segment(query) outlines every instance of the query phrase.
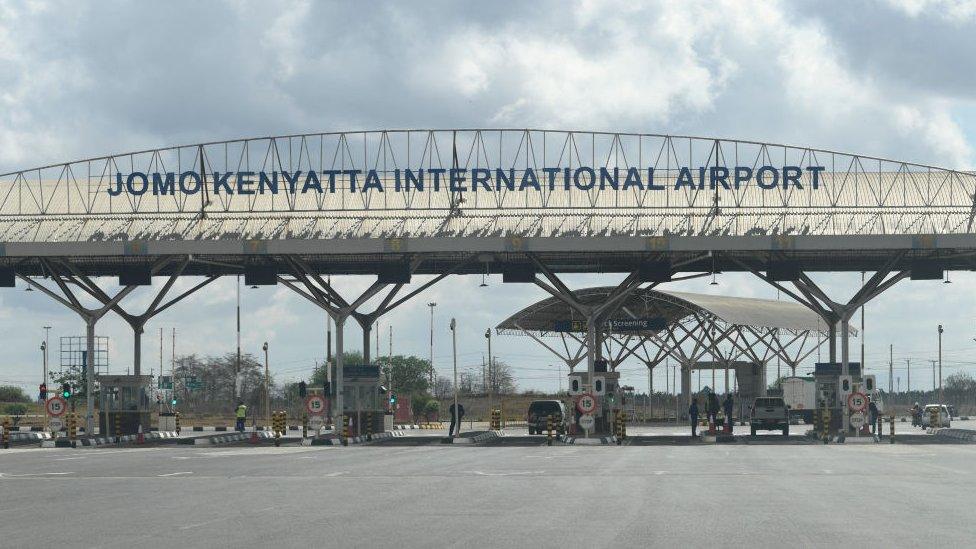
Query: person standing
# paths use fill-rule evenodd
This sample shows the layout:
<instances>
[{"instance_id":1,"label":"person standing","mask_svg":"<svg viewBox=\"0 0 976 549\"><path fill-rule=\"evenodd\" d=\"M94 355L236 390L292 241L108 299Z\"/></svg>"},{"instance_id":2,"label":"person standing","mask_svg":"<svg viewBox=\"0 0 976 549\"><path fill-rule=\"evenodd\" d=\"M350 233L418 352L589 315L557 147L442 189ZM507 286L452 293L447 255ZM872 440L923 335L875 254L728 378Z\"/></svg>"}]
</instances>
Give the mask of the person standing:
<instances>
[{"instance_id":1,"label":"person standing","mask_svg":"<svg viewBox=\"0 0 976 549\"><path fill-rule=\"evenodd\" d=\"M459 404L457 406L457 410L455 409L455 405L451 404L450 408L451 420L449 436L452 437L459 435L460 429L460 424L465 412L463 405ZM458 428L455 430L455 425Z\"/></svg>"},{"instance_id":2,"label":"person standing","mask_svg":"<svg viewBox=\"0 0 976 549\"><path fill-rule=\"evenodd\" d=\"M689 408L689 417L691 422L692 436L693 438L697 438L697 428L699 413L699 409L697 399L697 397L694 397L691 404Z\"/></svg>"},{"instance_id":3,"label":"person standing","mask_svg":"<svg viewBox=\"0 0 976 549\"><path fill-rule=\"evenodd\" d=\"M235 411L236 420L236 424L235 429L239 432L244 432L245 428L245 423L247 406L245 405L243 401L239 401L238 405Z\"/></svg>"},{"instance_id":4,"label":"person standing","mask_svg":"<svg viewBox=\"0 0 976 549\"><path fill-rule=\"evenodd\" d=\"M734 401L731 393L727 393L726 397L723 403L723 408L728 432L731 433L733 429L733 419L732 421L734 406Z\"/></svg>"},{"instance_id":5,"label":"person standing","mask_svg":"<svg viewBox=\"0 0 976 549\"><path fill-rule=\"evenodd\" d=\"M719 401L714 391L710 391L707 398L707 413L709 428L711 431L717 424L717 417L720 407Z\"/></svg>"},{"instance_id":6,"label":"person standing","mask_svg":"<svg viewBox=\"0 0 976 549\"><path fill-rule=\"evenodd\" d=\"M877 434L877 425L879 413L879 410L874 400L869 400L869 416L872 436Z\"/></svg>"}]
</instances>

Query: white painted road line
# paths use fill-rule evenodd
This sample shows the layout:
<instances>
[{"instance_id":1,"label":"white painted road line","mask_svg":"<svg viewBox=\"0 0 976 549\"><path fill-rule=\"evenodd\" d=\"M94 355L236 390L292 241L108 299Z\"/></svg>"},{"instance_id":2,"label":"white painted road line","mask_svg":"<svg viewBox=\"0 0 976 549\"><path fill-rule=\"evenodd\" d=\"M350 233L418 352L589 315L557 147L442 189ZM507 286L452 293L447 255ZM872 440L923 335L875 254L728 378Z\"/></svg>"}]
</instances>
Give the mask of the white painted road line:
<instances>
[{"instance_id":1,"label":"white painted road line","mask_svg":"<svg viewBox=\"0 0 976 549\"><path fill-rule=\"evenodd\" d=\"M167 477L179 475L183 475L194 474L191 472L173 472L175 473L162 474L156 475L159 477Z\"/></svg>"}]
</instances>

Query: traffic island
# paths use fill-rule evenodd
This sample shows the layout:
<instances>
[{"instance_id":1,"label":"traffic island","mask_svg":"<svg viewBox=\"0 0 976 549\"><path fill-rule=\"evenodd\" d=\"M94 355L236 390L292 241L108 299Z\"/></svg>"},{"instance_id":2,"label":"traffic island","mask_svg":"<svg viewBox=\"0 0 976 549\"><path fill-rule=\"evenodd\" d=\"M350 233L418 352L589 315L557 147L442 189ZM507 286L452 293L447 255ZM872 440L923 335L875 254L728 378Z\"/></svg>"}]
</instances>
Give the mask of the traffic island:
<instances>
[{"instance_id":1,"label":"traffic island","mask_svg":"<svg viewBox=\"0 0 976 549\"><path fill-rule=\"evenodd\" d=\"M371 442L376 442L398 437L406 436L402 432L396 431L388 431L372 434L369 441L367 436L351 436L347 438L347 444L365 444ZM340 436L332 434L311 438L306 438L302 440L302 446L318 446L322 445L331 446L342 446L342 441Z\"/></svg>"},{"instance_id":2,"label":"traffic island","mask_svg":"<svg viewBox=\"0 0 976 549\"><path fill-rule=\"evenodd\" d=\"M464 444L487 443L498 439L500 436L497 431L476 431L474 432L462 433L456 437L446 437L442 439L442 444Z\"/></svg>"}]
</instances>

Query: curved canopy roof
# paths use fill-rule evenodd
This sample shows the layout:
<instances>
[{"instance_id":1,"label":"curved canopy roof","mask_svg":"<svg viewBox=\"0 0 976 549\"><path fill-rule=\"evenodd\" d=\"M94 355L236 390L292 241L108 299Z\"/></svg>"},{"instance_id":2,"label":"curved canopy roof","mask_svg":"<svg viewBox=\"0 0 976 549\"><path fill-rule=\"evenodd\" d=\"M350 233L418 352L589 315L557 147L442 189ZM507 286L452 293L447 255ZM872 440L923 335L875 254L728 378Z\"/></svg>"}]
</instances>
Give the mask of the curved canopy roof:
<instances>
[{"instance_id":1,"label":"curved canopy roof","mask_svg":"<svg viewBox=\"0 0 976 549\"><path fill-rule=\"evenodd\" d=\"M785 301L700 294L641 288L632 293L625 301L613 319L662 319L667 326L671 326L690 316L703 314L726 324L762 329L778 329L794 332L826 332L827 326L820 316L803 306L791 301ZM553 335L560 332L585 332L585 323L583 317L566 303L555 297L550 297L529 306L509 317L495 328L500 333L516 333L522 330L535 332L544 335ZM578 299L587 304L602 303L615 288L610 286L581 289L575 292ZM650 328L642 333L649 334L659 330Z\"/></svg>"}]
</instances>

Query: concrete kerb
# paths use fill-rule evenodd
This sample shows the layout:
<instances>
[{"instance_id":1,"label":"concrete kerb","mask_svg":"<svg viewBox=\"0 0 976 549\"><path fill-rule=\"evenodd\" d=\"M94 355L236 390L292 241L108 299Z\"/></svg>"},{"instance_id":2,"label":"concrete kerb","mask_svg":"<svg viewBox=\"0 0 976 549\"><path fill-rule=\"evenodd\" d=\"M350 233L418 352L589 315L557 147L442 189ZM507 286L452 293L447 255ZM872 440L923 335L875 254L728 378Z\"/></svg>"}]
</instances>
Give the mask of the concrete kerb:
<instances>
[{"instance_id":1,"label":"concrete kerb","mask_svg":"<svg viewBox=\"0 0 976 549\"><path fill-rule=\"evenodd\" d=\"M943 428L943 429L934 429L934 435L943 438L948 438L965 442L976 443L976 430L963 429Z\"/></svg>"},{"instance_id":2,"label":"concrete kerb","mask_svg":"<svg viewBox=\"0 0 976 549\"><path fill-rule=\"evenodd\" d=\"M368 443L396 437L404 437L404 433L395 430L372 434L372 439L370 442L365 435L352 437L349 437L348 442L351 445ZM302 446L317 446L321 445L342 446L340 438L333 434L317 437L313 437L302 439Z\"/></svg>"}]
</instances>

